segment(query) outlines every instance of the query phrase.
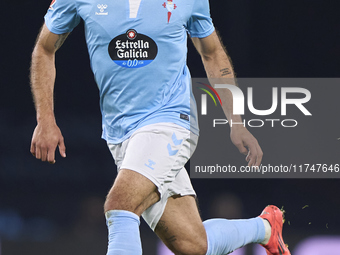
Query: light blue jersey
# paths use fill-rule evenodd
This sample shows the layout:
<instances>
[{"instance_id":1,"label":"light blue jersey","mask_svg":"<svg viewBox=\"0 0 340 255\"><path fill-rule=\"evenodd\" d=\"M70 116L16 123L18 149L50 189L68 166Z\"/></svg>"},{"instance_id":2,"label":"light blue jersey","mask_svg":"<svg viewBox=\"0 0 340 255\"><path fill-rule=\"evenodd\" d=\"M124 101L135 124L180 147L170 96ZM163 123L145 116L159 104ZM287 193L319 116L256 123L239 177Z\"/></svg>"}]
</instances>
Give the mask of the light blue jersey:
<instances>
[{"instance_id":1,"label":"light blue jersey","mask_svg":"<svg viewBox=\"0 0 340 255\"><path fill-rule=\"evenodd\" d=\"M84 20L85 32L92 69L100 92L100 105L103 118L102 124L103 130L102 137L110 143L118 144L128 138L136 129L149 124L164 122L171 122L184 127L198 135L197 110L191 87L191 77L186 64L187 50L187 32L193 37L203 38L211 34L214 30L210 15L208 0L115 0L53 0L45 18L46 24L50 31L56 34L71 32L79 23L82 18Z\"/></svg>"}]
</instances>

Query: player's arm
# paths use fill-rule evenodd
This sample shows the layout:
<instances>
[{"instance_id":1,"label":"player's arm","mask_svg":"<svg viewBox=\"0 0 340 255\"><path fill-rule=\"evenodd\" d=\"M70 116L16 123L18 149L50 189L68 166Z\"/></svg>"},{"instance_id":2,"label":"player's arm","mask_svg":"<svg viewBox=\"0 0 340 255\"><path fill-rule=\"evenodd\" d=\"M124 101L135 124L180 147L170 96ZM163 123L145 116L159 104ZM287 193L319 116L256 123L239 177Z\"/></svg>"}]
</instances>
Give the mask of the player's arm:
<instances>
[{"instance_id":1,"label":"player's arm","mask_svg":"<svg viewBox=\"0 0 340 255\"><path fill-rule=\"evenodd\" d=\"M55 162L55 151L57 146L59 146L59 151L62 157L66 157L64 140L60 130L56 123L54 114L53 97L54 84L56 75L55 62L55 53L61 46L67 37L69 33L58 35L49 31L45 24L44 24L37 39L32 55L32 59L30 72L31 88L34 100L36 111L37 125L34 131L32 139L30 151L36 158L53 163Z\"/></svg>"},{"instance_id":2,"label":"player's arm","mask_svg":"<svg viewBox=\"0 0 340 255\"><path fill-rule=\"evenodd\" d=\"M220 83L225 83L226 79L228 83L236 86L235 75L231 61L216 31L207 37L203 38L192 38L193 43L200 54L208 77L212 81L212 85L216 84L216 81L223 78ZM246 158L249 166L259 166L261 162L263 154L261 149L257 141L249 131L242 125L231 125L231 139L240 152L248 156ZM220 88L216 89L222 100L222 108L229 122L229 123L242 122L241 116L233 114L233 98L230 90Z\"/></svg>"}]
</instances>

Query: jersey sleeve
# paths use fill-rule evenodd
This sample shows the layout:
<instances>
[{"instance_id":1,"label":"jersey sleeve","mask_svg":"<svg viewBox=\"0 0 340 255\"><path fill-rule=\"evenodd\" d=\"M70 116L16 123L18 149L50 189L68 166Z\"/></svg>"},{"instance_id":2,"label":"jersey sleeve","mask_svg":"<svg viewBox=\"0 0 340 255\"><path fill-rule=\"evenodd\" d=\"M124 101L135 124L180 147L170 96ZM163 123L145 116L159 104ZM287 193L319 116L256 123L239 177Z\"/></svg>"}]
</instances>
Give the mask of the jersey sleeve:
<instances>
[{"instance_id":1,"label":"jersey sleeve","mask_svg":"<svg viewBox=\"0 0 340 255\"><path fill-rule=\"evenodd\" d=\"M194 3L192 14L187 23L187 29L191 37L195 37L202 38L209 36L215 29L211 19L210 12L209 1L207 0L195 0Z\"/></svg>"},{"instance_id":2,"label":"jersey sleeve","mask_svg":"<svg viewBox=\"0 0 340 255\"><path fill-rule=\"evenodd\" d=\"M45 23L49 30L53 33L58 34L62 34L70 32L79 24L80 20L80 16L78 15L74 0L53 0L45 16Z\"/></svg>"}]
</instances>

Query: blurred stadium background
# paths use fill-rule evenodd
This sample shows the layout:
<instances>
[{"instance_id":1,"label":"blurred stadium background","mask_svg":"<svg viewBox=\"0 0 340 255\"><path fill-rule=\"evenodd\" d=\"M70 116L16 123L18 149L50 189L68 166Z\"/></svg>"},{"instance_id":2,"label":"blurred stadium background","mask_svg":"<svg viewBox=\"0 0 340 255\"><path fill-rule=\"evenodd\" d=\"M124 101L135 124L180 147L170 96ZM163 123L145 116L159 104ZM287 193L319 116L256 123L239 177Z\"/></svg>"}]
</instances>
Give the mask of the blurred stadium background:
<instances>
[{"instance_id":1,"label":"blurred stadium background","mask_svg":"<svg viewBox=\"0 0 340 255\"><path fill-rule=\"evenodd\" d=\"M55 90L56 116L66 142L68 158L62 160L58 154L56 165L44 164L34 159L29 153L30 141L36 122L34 109L31 97L28 77L31 51L50 1L18 1L1 0L1 36L0 151L0 255L35 254L56 254L71 255L105 254L107 238L105 222L102 212L104 198L116 175L116 168L104 141L100 139L101 123L97 90L90 68L82 25L78 26L57 54L57 85ZM211 12L215 25L222 35L239 77L339 77L340 63L339 14L340 3L328 1L291 1L211 0ZM220 217L235 218L257 216L266 205L273 203L287 210L284 236L294 255L340 255L340 201L338 197L340 192L340 179L260 179L256 180L250 179L196 179L192 181L198 194L202 218ZM141 228L144 255L164 255L169 254L143 221ZM204 77L204 71L196 51L189 42L188 64L194 77ZM257 246L250 246L234 254L243 255L262 255L265 251ZM339 117L326 115L325 120ZM340 88L329 92L339 94Z\"/></svg>"}]
</instances>

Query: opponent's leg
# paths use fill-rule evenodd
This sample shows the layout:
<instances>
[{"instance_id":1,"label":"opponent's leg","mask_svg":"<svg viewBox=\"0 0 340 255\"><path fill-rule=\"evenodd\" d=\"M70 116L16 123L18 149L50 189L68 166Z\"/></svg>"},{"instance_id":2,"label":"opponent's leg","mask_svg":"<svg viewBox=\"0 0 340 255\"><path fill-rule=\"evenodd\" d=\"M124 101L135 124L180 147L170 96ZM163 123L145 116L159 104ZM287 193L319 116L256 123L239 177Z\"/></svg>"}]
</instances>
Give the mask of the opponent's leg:
<instances>
[{"instance_id":1,"label":"opponent's leg","mask_svg":"<svg viewBox=\"0 0 340 255\"><path fill-rule=\"evenodd\" d=\"M156 233L171 250L177 255L220 255L227 254L238 248L250 243L260 243L264 240L265 232L264 224L262 219L258 217L253 219L245 220L237 220L215 219L206 221L202 223L199 214L194 197L190 196L174 197L169 198L164 212L155 230Z\"/></svg>"},{"instance_id":2,"label":"opponent's leg","mask_svg":"<svg viewBox=\"0 0 340 255\"><path fill-rule=\"evenodd\" d=\"M142 175L134 171L123 169L120 170L113 186L108 194L104 207L109 234L109 242L107 255L141 255L142 253L141 243L139 229L139 217L144 210L159 200L159 196L156 186L148 179Z\"/></svg>"}]
</instances>

